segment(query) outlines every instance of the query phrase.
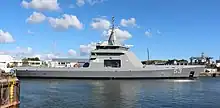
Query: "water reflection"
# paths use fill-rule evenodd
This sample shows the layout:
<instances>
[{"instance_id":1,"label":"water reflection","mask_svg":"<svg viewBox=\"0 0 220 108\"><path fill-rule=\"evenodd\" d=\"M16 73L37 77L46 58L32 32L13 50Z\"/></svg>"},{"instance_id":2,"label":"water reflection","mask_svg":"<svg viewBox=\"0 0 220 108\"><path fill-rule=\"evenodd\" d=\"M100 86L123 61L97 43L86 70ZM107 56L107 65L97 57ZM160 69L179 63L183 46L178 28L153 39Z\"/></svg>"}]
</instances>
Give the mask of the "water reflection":
<instances>
[{"instance_id":1,"label":"water reflection","mask_svg":"<svg viewBox=\"0 0 220 108\"><path fill-rule=\"evenodd\" d=\"M213 81L207 80L186 81L180 80L131 80L133 81L125 80L61 80L57 79L53 80L21 80L21 108L38 108L42 107L47 108L72 108L74 105L74 108L86 108L90 107L95 108L131 108L162 107L176 107L180 108L189 107L199 107L208 106L213 108L220 104L213 102L213 99L219 100L220 91L218 90L220 86L217 86L218 88L213 87ZM220 85L220 83L217 84Z\"/></svg>"},{"instance_id":2,"label":"water reflection","mask_svg":"<svg viewBox=\"0 0 220 108\"><path fill-rule=\"evenodd\" d=\"M116 81L112 80L114 81L93 81L89 84L92 84L92 95L90 101L92 101L91 103L95 101L95 103L100 103L92 106L94 107L105 108L128 107L132 107L133 106L132 103L133 100L137 100L135 98L137 93L136 92L140 90L136 90L138 85L134 86L131 86L132 82L128 83L123 82L125 81L118 82L120 81Z\"/></svg>"}]
</instances>

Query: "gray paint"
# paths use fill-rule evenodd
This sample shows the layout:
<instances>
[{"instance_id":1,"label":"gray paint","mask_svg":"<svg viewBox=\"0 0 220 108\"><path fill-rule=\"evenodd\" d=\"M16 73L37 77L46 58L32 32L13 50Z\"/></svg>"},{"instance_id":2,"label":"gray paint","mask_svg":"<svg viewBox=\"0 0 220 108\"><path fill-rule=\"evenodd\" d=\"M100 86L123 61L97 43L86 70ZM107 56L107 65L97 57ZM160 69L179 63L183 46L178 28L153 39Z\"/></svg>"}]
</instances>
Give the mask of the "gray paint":
<instances>
[{"instance_id":1,"label":"gray paint","mask_svg":"<svg viewBox=\"0 0 220 108\"><path fill-rule=\"evenodd\" d=\"M129 48L118 44L112 44L112 43L116 43L114 39L113 35L112 33L109 40L108 40L111 44L104 45L100 44L96 46L96 50L95 48L91 53L90 58L95 58L95 60L90 60L89 63L90 63L89 67L85 68L49 68L45 67L41 68L33 67L16 67L16 75L19 77L52 77L57 78L55 77L72 78L102 78L106 77L113 78L163 78L188 78L191 71L195 71L195 73L194 77L198 77L200 72L204 72L204 66L196 65L197 66L189 65L184 65L180 66L174 65L175 66L169 65L158 66L156 65L148 65L144 67L144 66L141 62L135 55L133 52L129 51ZM121 60L121 67L119 68L104 67L104 60L114 60L117 59ZM110 55L98 55L98 53L105 53L112 54ZM118 53L123 53L123 55L112 55ZM175 69L176 70L181 70L180 73L176 73ZM97 49L100 47L107 47L104 49ZM95 54L93 56L93 53L97 53ZM114 49L112 48L117 48L118 49ZM113 41L115 42L110 42Z\"/></svg>"},{"instance_id":2,"label":"gray paint","mask_svg":"<svg viewBox=\"0 0 220 108\"><path fill-rule=\"evenodd\" d=\"M87 77L90 78L95 77L93 78L102 77L128 78L137 77L135 78L142 77L148 78L155 77L173 77L178 78L189 77L190 71L195 71L195 76L193 77L198 77L200 71L201 73L204 69L203 67L197 66L199 67L190 66L182 68L176 66L173 68L169 66L167 67L160 67L154 68L156 67L151 67L140 69L136 68L138 69L107 69L107 68L103 70L101 69L95 69L93 70L85 68L41 68L27 67L23 67L17 68L17 73L15 74L19 77L52 77L56 78L57 77L72 78L76 78L80 77L83 78ZM180 73L175 73L174 70L176 69L178 68L182 69L182 72Z\"/></svg>"}]
</instances>

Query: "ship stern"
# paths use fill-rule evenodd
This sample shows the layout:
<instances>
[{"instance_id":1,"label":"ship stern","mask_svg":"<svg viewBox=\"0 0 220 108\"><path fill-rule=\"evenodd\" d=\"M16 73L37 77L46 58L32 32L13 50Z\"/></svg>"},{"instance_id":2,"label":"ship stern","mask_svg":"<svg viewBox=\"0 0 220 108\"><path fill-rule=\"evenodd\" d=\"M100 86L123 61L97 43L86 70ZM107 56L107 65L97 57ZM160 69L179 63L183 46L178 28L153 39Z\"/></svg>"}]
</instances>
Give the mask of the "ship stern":
<instances>
[{"instance_id":1,"label":"ship stern","mask_svg":"<svg viewBox=\"0 0 220 108\"><path fill-rule=\"evenodd\" d=\"M204 72L205 68L205 66L196 66L191 68L190 69L189 74L189 78L198 78L201 72Z\"/></svg>"}]
</instances>

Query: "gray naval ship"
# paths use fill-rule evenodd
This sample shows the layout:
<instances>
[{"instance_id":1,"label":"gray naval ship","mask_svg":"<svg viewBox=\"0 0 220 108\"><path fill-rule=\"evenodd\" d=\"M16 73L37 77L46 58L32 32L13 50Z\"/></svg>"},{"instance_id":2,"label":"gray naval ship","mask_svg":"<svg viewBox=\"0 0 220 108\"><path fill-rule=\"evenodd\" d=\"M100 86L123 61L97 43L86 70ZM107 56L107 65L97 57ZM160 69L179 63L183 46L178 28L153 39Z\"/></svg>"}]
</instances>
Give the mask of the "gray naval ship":
<instances>
[{"instance_id":1,"label":"gray naval ship","mask_svg":"<svg viewBox=\"0 0 220 108\"><path fill-rule=\"evenodd\" d=\"M181 79L185 78L189 79L193 79L198 77L200 72L203 72L205 67L200 65L143 65L140 60L136 57L134 53L130 51L128 46L123 45L117 42L114 32L114 16L112 22L111 32L108 40L102 43L97 44L95 49L90 52L89 62L83 67L73 68L75 67L66 67L62 68L50 67L15 67L17 77L36 78L71 78L76 79L76 78L105 79L105 78L112 79L139 79L143 78L148 79Z\"/></svg>"}]
</instances>

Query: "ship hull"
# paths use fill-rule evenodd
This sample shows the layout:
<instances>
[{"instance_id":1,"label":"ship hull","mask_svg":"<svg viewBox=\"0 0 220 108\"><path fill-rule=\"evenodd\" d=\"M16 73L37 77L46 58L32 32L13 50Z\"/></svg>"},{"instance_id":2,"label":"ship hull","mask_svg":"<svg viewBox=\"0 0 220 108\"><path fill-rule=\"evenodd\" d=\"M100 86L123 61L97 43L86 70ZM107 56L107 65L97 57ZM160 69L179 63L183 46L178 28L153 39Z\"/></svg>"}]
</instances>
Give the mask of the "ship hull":
<instances>
[{"instance_id":1,"label":"ship hull","mask_svg":"<svg viewBox=\"0 0 220 108\"><path fill-rule=\"evenodd\" d=\"M168 68L162 67L158 68L136 69L93 69L76 68L78 69L70 68L43 68L25 67L18 67L20 68L15 68L16 72L16 76L19 78L62 78L81 79L193 79L198 77L200 72L204 71L204 67L193 67L181 68L181 70L176 68ZM190 74L194 73L193 74L193 75Z\"/></svg>"}]
</instances>

